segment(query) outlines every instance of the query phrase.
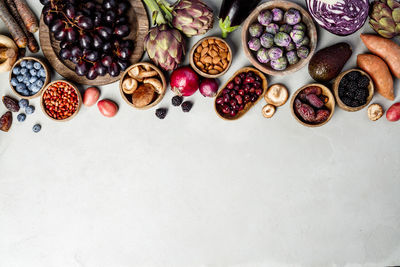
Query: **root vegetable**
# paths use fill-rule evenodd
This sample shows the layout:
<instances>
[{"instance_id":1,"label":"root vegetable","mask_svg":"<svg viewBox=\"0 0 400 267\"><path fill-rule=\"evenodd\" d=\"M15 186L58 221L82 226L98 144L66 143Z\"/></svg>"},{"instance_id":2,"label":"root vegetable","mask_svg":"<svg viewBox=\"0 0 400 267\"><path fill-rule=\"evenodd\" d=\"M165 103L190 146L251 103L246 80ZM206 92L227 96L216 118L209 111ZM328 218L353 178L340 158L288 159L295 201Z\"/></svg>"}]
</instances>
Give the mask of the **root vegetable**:
<instances>
[{"instance_id":1,"label":"root vegetable","mask_svg":"<svg viewBox=\"0 0 400 267\"><path fill-rule=\"evenodd\" d=\"M262 110L262 113L265 118L271 118L274 114L276 110L276 107L274 105L268 104L264 106Z\"/></svg>"},{"instance_id":2,"label":"root vegetable","mask_svg":"<svg viewBox=\"0 0 400 267\"><path fill-rule=\"evenodd\" d=\"M382 117L384 113L383 108L378 104L371 104L368 108L367 113L368 111L368 116L371 121L375 121Z\"/></svg>"},{"instance_id":3,"label":"root vegetable","mask_svg":"<svg viewBox=\"0 0 400 267\"><path fill-rule=\"evenodd\" d=\"M366 47L374 54L380 57L386 62L394 76L400 79L400 46L393 41L376 35L366 34L361 34L361 38Z\"/></svg>"},{"instance_id":4,"label":"root vegetable","mask_svg":"<svg viewBox=\"0 0 400 267\"><path fill-rule=\"evenodd\" d=\"M36 17L30 8L27 4L25 0L13 0L22 19L26 27L29 32L34 33L38 30L38 21Z\"/></svg>"},{"instance_id":5,"label":"root vegetable","mask_svg":"<svg viewBox=\"0 0 400 267\"><path fill-rule=\"evenodd\" d=\"M18 49L13 40L12 41L9 37L2 35L0 35L0 73L10 71L12 67L16 61L18 56Z\"/></svg>"},{"instance_id":6,"label":"root vegetable","mask_svg":"<svg viewBox=\"0 0 400 267\"><path fill-rule=\"evenodd\" d=\"M289 94L287 89L284 85L280 84L274 84L269 88L264 96L266 102L273 105L277 107L284 105L287 102Z\"/></svg>"},{"instance_id":7,"label":"root vegetable","mask_svg":"<svg viewBox=\"0 0 400 267\"><path fill-rule=\"evenodd\" d=\"M374 81L377 92L386 98L390 100L394 100L393 83L393 79L391 75L387 65L382 59L377 56L368 54L361 54L357 56L357 62L358 66L369 74Z\"/></svg>"},{"instance_id":8,"label":"root vegetable","mask_svg":"<svg viewBox=\"0 0 400 267\"><path fill-rule=\"evenodd\" d=\"M99 99L100 93L99 89L96 87L90 87L88 88L87 88L84 94L83 99L83 103L84 105L89 107L95 105L98 99Z\"/></svg>"},{"instance_id":9,"label":"root vegetable","mask_svg":"<svg viewBox=\"0 0 400 267\"><path fill-rule=\"evenodd\" d=\"M392 121L392 122L400 120L400 103L395 103L388 109L386 113L386 117L388 121Z\"/></svg>"},{"instance_id":10,"label":"root vegetable","mask_svg":"<svg viewBox=\"0 0 400 267\"><path fill-rule=\"evenodd\" d=\"M0 18L4 23L7 27L11 34L15 42L19 48L25 48L27 44L27 38L24 33L23 31L16 21L9 12L7 8L6 4L4 0L0 0Z\"/></svg>"},{"instance_id":11,"label":"root vegetable","mask_svg":"<svg viewBox=\"0 0 400 267\"><path fill-rule=\"evenodd\" d=\"M114 102L111 100L107 99L103 99L97 103L98 108L101 114L106 117L112 117L116 115L118 111L118 105Z\"/></svg>"}]
</instances>

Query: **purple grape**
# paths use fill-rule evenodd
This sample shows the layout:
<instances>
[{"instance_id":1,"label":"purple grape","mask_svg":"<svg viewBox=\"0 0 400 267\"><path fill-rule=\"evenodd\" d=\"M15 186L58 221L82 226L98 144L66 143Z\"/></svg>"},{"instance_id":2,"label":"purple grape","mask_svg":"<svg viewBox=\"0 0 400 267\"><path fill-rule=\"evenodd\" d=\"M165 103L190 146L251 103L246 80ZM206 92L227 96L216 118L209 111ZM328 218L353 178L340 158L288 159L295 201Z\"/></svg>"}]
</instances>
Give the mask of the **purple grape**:
<instances>
[{"instance_id":1,"label":"purple grape","mask_svg":"<svg viewBox=\"0 0 400 267\"><path fill-rule=\"evenodd\" d=\"M106 67L110 67L112 65L113 61L111 56L107 55L103 57L101 61L102 65Z\"/></svg>"},{"instance_id":2,"label":"purple grape","mask_svg":"<svg viewBox=\"0 0 400 267\"><path fill-rule=\"evenodd\" d=\"M117 1L115 0L104 0L103 3L103 7L107 10L113 9L117 7Z\"/></svg>"},{"instance_id":3,"label":"purple grape","mask_svg":"<svg viewBox=\"0 0 400 267\"><path fill-rule=\"evenodd\" d=\"M86 30L89 30L93 28L93 23L92 19L86 16L85 16L82 15L77 17L77 23L78 27L82 28Z\"/></svg>"},{"instance_id":4,"label":"purple grape","mask_svg":"<svg viewBox=\"0 0 400 267\"><path fill-rule=\"evenodd\" d=\"M88 64L84 61L79 61L77 65L76 63L75 70L76 74L78 74L80 76L85 76L88 72Z\"/></svg>"},{"instance_id":5,"label":"purple grape","mask_svg":"<svg viewBox=\"0 0 400 267\"><path fill-rule=\"evenodd\" d=\"M54 38L59 41L63 41L66 38L67 34L67 30L63 29L59 31L54 33Z\"/></svg>"},{"instance_id":6,"label":"purple grape","mask_svg":"<svg viewBox=\"0 0 400 267\"><path fill-rule=\"evenodd\" d=\"M113 62L109 68L108 71L110 75L110 76L115 77L117 77L120 73L120 69L119 65L115 62Z\"/></svg>"},{"instance_id":7,"label":"purple grape","mask_svg":"<svg viewBox=\"0 0 400 267\"><path fill-rule=\"evenodd\" d=\"M66 39L67 41L72 43L76 41L78 32L73 28L68 28L66 31Z\"/></svg>"},{"instance_id":8,"label":"purple grape","mask_svg":"<svg viewBox=\"0 0 400 267\"><path fill-rule=\"evenodd\" d=\"M70 4L68 4L65 9L65 13L69 19L74 19L76 14L76 11L74 6Z\"/></svg>"},{"instance_id":9,"label":"purple grape","mask_svg":"<svg viewBox=\"0 0 400 267\"><path fill-rule=\"evenodd\" d=\"M83 33L84 34L80 35L79 40L80 47L84 49L90 49L93 43L94 43L93 39L89 34Z\"/></svg>"},{"instance_id":10,"label":"purple grape","mask_svg":"<svg viewBox=\"0 0 400 267\"><path fill-rule=\"evenodd\" d=\"M72 56L71 50L67 48L64 48L60 50L60 56L63 60L67 60L71 58Z\"/></svg>"},{"instance_id":11,"label":"purple grape","mask_svg":"<svg viewBox=\"0 0 400 267\"><path fill-rule=\"evenodd\" d=\"M118 59L117 62L121 70L121 71L125 71L130 65L130 62L126 60L124 60Z\"/></svg>"},{"instance_id":12,"label":"purple grape","mask_svg":"<svg viewBox=\"0 0 400 267\"><path fill-rule=\"evenodd\" d=\"M112 30L111 28L104 26L100 26L97 31L100 37L101 37L105 40L109 40L111 36L113 31Z\"/></svg>"},{"instance_id":13,"label":"purple grape","mask_svg":"<svg viewBox=\"0 0 400 267\"><path fill-rule=\"evenodd\" d=\"M103 41L100 36L96 35L94 35L93 38L93 47L96 49L101 49L103 46Z\"/></svg>"},{"instance_id":14,"label":"purple grape","mask_svg":"<svg viewBox=\"0 0 400 267\"><path fill-rule=\"evenodd\" d=\"M112 44L109 42L106 43L102 45L104 46L102 48L105 53L111 52L113 47L112 48Z\"/></svg>"},{"instance_id":15,"label":"purple grape","mask_svg":"<svg viewBox=\"0 0 400 267\"><path fill-rule=\"evenodd\" d=\"M94 65L99 76L103 76L107 74L107 68L102 65L101 62L96 62Z\"/></svg>"},{"instance_id":16,"label":"purple grape","mask_svg":"<svg viewBox=\"0 0 400 267\"><path fill-rule=\"evenodd\" d=\"M55 20L52 24L51 22L50 28L50 30L52 33L56 33L60 31L65 29L65 25L63 21L59 19Z\"/></svg>"},{"instance_id":17,"label":"purple grape","mask_svg":"<svg viewBox=\"0 0 400 267\"><path fill-rule=\"evenodd\" d=\"M117 12L118 15L122 15L129 9L130 5L125 1L120 1L122 2L118 3Z\"/></svg>"},{"instance_id":18,"label":"purple grape","mask_svg":"<svg viewBox=\"0 0 400 267\"><path fill-rule=\"evenodd\" d=\"M108 10L106 13L105 17L105 21L108 23L110 23L110 24L114 22L116 18L116 13L112 10Z\"/></svg>"},{"instance_id":19,"label":"purple grape","mask_svg":"<svg viewBox=\"0 0 400 267\"><path fill-rule=\"evenodd\" d=\"M98 73L96 67L93 65L89 70L86 75L86 76L89 80L93 80L97 78L98 77Z\"/></svg>"},{"instance_id":20,"label":"purple grape","mask_svg":"<svg viewBox=\"0 0 400 267\"><path fill-rule=\"evenodd\" d=\"M75 46L71 48L72 57L78 57L78 58L83 56L83 52L82 51L79 47Z\"/></svg>"},{"instance_id":21,"label":"purple grape","mask_svg":"<svg viewBox=\"0 0 400 267\"><path fill-rule=\"evenodd\" d=\"M129 35L130 31L129 27L127 25L123 24L121 25L116 26L114 30L114 34L115 34L120 37L125 37Z\"/></svg>"},{"instance_id":22,"label":"purple grape","mask_svg":"<svg viewBox=\"0 0 400 267\"><path fill-rule=\"evenodd\" d=\"M93 62L97 61L99 58L99 53L96 51L90 51L90 50L84 53L86 59Z\"/></svg>"}]
</instances>

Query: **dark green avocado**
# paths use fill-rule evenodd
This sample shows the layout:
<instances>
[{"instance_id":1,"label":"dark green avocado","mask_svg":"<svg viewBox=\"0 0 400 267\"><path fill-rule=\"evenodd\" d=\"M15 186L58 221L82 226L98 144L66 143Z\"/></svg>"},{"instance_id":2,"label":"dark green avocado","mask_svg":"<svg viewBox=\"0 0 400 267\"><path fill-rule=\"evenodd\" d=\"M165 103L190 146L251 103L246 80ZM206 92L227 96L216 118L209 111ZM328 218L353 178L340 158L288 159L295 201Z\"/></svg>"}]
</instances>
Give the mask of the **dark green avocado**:
<instances>
[{"instance_id":1,"label":"dark green avocado","mask_svg":"<svg viewBox=\"0 0 400 267\"><path fill-rule=\"evenodd\" d=\"M317 51L311 59L308 68L310 76L315 80L319 82L327 82L333 79L339 75L341 71L345 64L352 55L352 49L350 45L346 43L341 42Z\"/></svg>"}]
</instances>

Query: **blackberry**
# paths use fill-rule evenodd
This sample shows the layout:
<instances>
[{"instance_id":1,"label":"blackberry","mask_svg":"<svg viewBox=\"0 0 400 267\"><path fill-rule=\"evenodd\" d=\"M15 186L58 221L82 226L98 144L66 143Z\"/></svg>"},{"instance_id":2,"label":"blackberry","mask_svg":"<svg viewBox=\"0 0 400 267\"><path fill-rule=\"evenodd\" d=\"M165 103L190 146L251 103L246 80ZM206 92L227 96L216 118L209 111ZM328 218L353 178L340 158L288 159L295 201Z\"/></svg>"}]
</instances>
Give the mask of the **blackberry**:
<instances>
[{"instance_id":1,"label":"blackberry","mask_svg":"<svg viewBox=\"0 0 400 267\"><path fill-rule=\"evenodd\" d=\"M347 76L349 80L355 81L359 78L361 74L357 71L351 71L353 72L349 72L346 76Z\"/></svg>"},{"instance_id":2,"label":"blackberry","mask_svg":"<svg viewBox=\"0 0 400 267\"><path fill-rule=\"evenodd\" d=\"M342 102L348 106L351 106L352 99L348 97L343 97L342 99L341 97Z\"/></svg>"},{"instance_id":3,"label":"blackberry","mask_svg":"<svg viewBox=\"0 0 400 267\"><path fill-rule=\"evenodd\" d=\"M355 99L359 101L360 104L365 104L366 102L367 97L368 99L368 92L365 88L363 89L359 89L356 93L354 97Z\"/></svg>"},{"instance_id":4,"label":"blackberry","mask_svg":"<svg viewBox=\"0 0 400 267\"><path fill-rule=\"evenodd\" d=\"M367 76L363 75L362 76L358 78L357 83L359 88L367 88L370 82L370 80Z\"/></svg>"},{"instance_id":5,"label":"blackberry","mask_svg":"<svg viewBox=\"0 0 400 267\"><path fill-rule=\"evenodd\" d=\"M178 95L177 95L173 97L171 101L172 101L172 105L175 106L179 106L181 105L183 101L183 97L182 97Z\"/></svg>"},{"instance_id":6,"label":"blackberry","mask_svg":"<svg viewBox=\"0 0 400 267\"><path fill-rule=\"evenodd\" d=\"M343 77L339 84L339 87L343 87L341 88L347 87L349 81L346 76L344 77Z\"/></svg>"},{"instance_id":7,"label":"blackberry","mask_svg":"<svg viewBox=\"0 0 400 267\"><path fill-rule=\"evenodd\" d=\"M189 101L186 101L182 103L182 108L183 112L189 112L191 109L193 105L193 103Z\"/></svg>"},{"instance_id":8,"label":"blackberry","mask_svg":"<svg viewBox=\"0 0 400 267\"><path fill-rule=\"evenodd\" d=\"M165 108L158 108L157 110L156 108L155 115L160 119L164 119L166 117L168 110Z\"/></svg>"},{"instance_id":9,"label":"blackberry","mask_svg":"<svg viewBox=\"0 0 400 267\"><path fill-rule=\"evenodd\" d=\"M348 105L352 107L356 107L360 106L360 104L358 100L353 100L355 99L351 100L350 105Z\"/></svg>"}]
</instances>

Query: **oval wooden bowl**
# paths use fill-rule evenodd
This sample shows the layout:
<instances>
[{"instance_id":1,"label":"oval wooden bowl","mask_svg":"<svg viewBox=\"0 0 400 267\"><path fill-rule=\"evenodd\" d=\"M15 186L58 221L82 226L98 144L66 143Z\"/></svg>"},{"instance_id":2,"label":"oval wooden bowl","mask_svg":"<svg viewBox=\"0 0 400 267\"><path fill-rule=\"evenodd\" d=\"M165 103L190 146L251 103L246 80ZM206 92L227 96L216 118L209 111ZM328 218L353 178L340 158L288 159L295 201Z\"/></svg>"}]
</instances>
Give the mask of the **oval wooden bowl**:
<instances>
[{"instance_id":1,"label":"oval wooden bowl","mask_svg":"<svg viewBox=\"0 0 400 267\"><path fill-rule=\"evenodd\" d=\"M80 92L76 86L69 82L64 80L55 80L47 85L45 89L43 91L41 95L40 103L41 107L42 110L45 115L46 116L52 120L55 121L59 122L63 122L71 120L72 118L76 116L79 111L81 107L82 101L82 97L80 93ZM77 94L78 98L78 105L76 111L69 117L65 119L60 120L52 118L52 117L47 114L46 109L43 103L43 97L46 90L53 84L59 82L63 82L73 87Z\"/></svg>"},{"instance_id":2,"label":"oval wooden bowl","mask_svg":"<svg viewBox=\"0 0 400 267\"><path fill-rule=\"evenodd\" d=\"M258 6L248 17L243 25L242 32L242 46L247 57L253 65L263 72L270 75L279 76L290 74L295 72L301 69L308 63L315 52L317 44L317 31L314 23L311 17L305 9L298 5L294 3L286 1L282 1L270 1ZM275 8L279 8L285 11L290 8L294 8L300 11L302 17L302 21L307 27L307 33L310 39L310 53L306 59L300 59L299 62L293 65L289 65L285 70L281 71L276 70L272 69L269 65L261 63L257 60L256 52L251 51L248 47L248 41L250 36L248 32L248 29L251 24L257 21L258 14L263 10L268 9L272 9Z\"/></svg>"},{"instance_id":3,"label":"oval wooden bowl","mask_svg":"<svg viewBox=\"0 0 400 267\"><path fill-rule=\"evenodd\" d=\"M258 70L252 67L245 67L240 69L222 86L217 95L215 98L214 104L214 108L219 117L220 117L225 120L230 120L230 121L239 119L241 117L249 110L255 105L256 105L261 98L262 100L265 93L268 88L268 82L264 74ZM250 71L252 71L256 73L262 80L262 84L263 92L258 98L255 102L250 102L245 105L243 110L239 111L235 117L232 117L223 113L217 106L216 99L221 95L222 95L223 90L227 85L227 84L235 78L235 76L241 73L245 72L246 73Z\"/></svg>"},{"instance_id":4,"label":"oval wooden bowl","mask_svg":"<svg viewBox=\"0 0 400 267\"><path fill-rule=\"evenodd\" d=\"M372 80L370 76L365 72L359 69L351 69L341 73L335 80L333 85L333 89L336 100L337 103L339 107L347 111L352 112L358 111L364 108L369 104L373 97L374 93L374 85ZM357 71L366 76L370 79L370 82L368 88L369 94L367 100L367 101L364 105L357 107L351 107L342 102L339 96L339 86L340 82L344 76L348 73L353 71Z\"/></svg>"},{"instance_id":5,"label":"oval wooden bowl","mask_svg":"<svg viewBox=\"0 0 400 267\"><path fill-rule=\"evenodd\" d=\"M293 95L291 99L290 108L291 106L291 112L294 118L301 124L308 127L317 127L321 126L325 124L330 120L333 115L335 108L335 100L334 96L330 90L330 89L323 85L318 83L314 83L312 84L308 84L302 87L296 91ZM322 94L328 97L328 102L324 106L330 110L330 114L327 120L318 124L313 124L305 122L297 116L294 110L294 102L297 96L301 91L310 86L317 86L321 88L322 90Z\"/></svg>"},{"instance_id":6,"label":"oval wooden bowl","mask_svg":"<svg viewBox=\"0 0 400 267\"><path fill-rule=\"evenodd\" d=\"M121 96L125 101L127 104L137 109L139 109L143 110L148 109L158 104L163 98L166 92L167 84L166 79L164 75L160 69L154 65L150 63L144 62L140 62L135 64L134 64L127 69L123 74L120 80L119 87ZM155 70L158 74L163 85L162 93L152 102L148 105L144 107L138 107L133 104L127 97L128 94L123 93L122 84L125 78L130 70L136 66L148 66Z\"/></svg>"},{"instance_id":7,"label":"oval wooden bowl","mask_svg":"<svg viewBox=\"0 0 400 267\"><path fill-rule=\"evenodd\" d=\"M10 71L9 78L10 86L14 93L18 95L20 97L26 99L32 99L37 97L40 96L43 90L49 82L51 77L50 78L50 73L48 68L46 64L41 60L37 58L33 57L23 57L16 61ZM24 60L33 60L38 62L43 66L46 73L46 76L45 81L42 87L38 92L33 95L29 96L26 96L22 95L16 91L16 90L11 84L11 80L13 76L12 69L13 71L13 68L20 64L21 60L22 62Z\"/></svg>"},{"instance_id":8,"label":"oval wooden bowl","mask_svg":"<svg viewBox=\"0 0 400 267\"><path fill-rule=\"evenodd\" d=\"M119 76L113 77L108 74L104 76L100 76L93 80L89 80L84 76L80 76L75 73L75 64L68 60L62 60L59 56L60 47L59 45L59 41L55 40L53 34L50 34L48 26L43 22L43 16L41 16L39 34L40 43L43 53L50 63L51 66L62 76L67 79L79 84L93 85L97 86L109 84L119 80L123 72L121 72ZM128 15L131 31L129 35L125 38L134 41L134 50L130 58L130 63L136 63L142 58L144 51L144 39L149 29L149 23L146 10L143 5L142 1L138 0L129 0L131 7Z\"/></svg>"},{"instance_id":9,"label":"oval wooden bowl","mask_svg":"<svg viewBox=\"0 0 400 267\"><path fill-rule=\"evenodd\" d=\"M218 37L208 36L210 37L205 37L201 39L193 46L192 47L189 53L189 61L191 66L197 73L203 77L208 78L217 78L223 75L227 72L230 67L232 63L232 50L229 44L223 39ZM204 40L208 40L209 39L214 39L222 41L228 48L231 60L229 61L228 65L225 70L224 70L220 73L214 75L206 73L201 70L195 65L194 60L194 54L196 49Z\"/></svg>"}]
</instances>

